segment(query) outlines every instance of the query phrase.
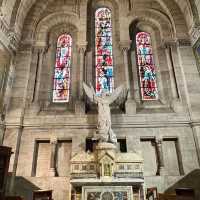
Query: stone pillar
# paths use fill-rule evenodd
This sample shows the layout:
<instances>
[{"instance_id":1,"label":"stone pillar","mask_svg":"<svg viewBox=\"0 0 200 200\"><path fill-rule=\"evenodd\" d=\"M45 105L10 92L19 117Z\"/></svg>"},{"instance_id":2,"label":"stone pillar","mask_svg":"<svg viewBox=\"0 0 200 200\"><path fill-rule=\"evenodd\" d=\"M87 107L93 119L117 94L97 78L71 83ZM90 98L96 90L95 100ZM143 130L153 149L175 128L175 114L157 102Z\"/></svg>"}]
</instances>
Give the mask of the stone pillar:
<instances>
[{"instance_id":1,"label":"stone pillar","mask_svg":"<svg viewBox=\"0 0 200 200\"><path fill-rule=\"evenodd\" d=\"M169 70L170 80L172 92L172 98L174 99L178 99L179 95L178 94L176 80L174 72L174 66L172 58L171 44L167 43L165 45L166 49L165 50L167 58L168 66Z\"/></svg>"},{"instance_id":2,"label":"stone pillar","mask_svg":"<svg viewBox=\"0 0 200 200\"><path fill-rule=\"evenodd\" d=\"M35 75L35 80L34 93L33 100L35 103L38 102L39 94L40 84L42 69L44 55L46 48L45 46L40 46L42 47L35 47L35 51L37 55L38 53L38 57Z\"/></svg>"},{"instance_id":3,"label":"stone pillar","mask_svg":"<svg viewBox=\"0 0 200 200\"><path fill-rule=\"evenodd\" d=\"M82 84L84 80L85 76L84 78L84 71L85 57L86 45L82 45L80 46L79 47L79 51L80 67L80 77L79 81L80 79L79 86L79 99L82 100L83 98L83 88Z\"/></svg>"},{"instance_id":4,"label":"stone pillar","mask_svg":"<svg viewBox=\"0 0 200 200\"><path fill-rule=\"evenodd\" d=\"M87 43L84 44L80 45L79 46L79 75L79 80L78 95L78 99L76 100L75 109L76 114L84 114L85 112L85 103L83 101L83 82L85 77L84 76L84 71L85 59L85 55L86 47Z\"/></svg>"},{"instance_id":5,"label":"stone pillar","mask_svg":"<svg viewBox=\"0 0 200 200\"><path fill-rule=\"evenodd\" d=\"M164 175L164 161L163 154L162 145L162 141L161 139L157 139L156 142L156 148L158 163L158 167L157 174L160 175Z\"/></svg>"},{"instance_id":6,"label":"stone pillar","mask_svg":"<svg viewBox=\"0 0 200 200\"><path fill-rule=\"evenodd\" d=\"M15 71L14 56L11 60L9 71L7 82L6 90L5 91L3 104L5 105L5 110L7 111L10 105L10 100L12 95L12 91L13 83L15 75Z\"/></svg>"},{"instance_id":7,"label":"stone pillar","mask_svg":"<svg viewBox=\"0 0 200 200\"><path fill-rule=\"evenodd\" d=\"M167 41L169 42L165 42L165 51L167 59L169 72L172 95L171 105L175 112L182 112L183 110L182 105L180 101L178 87L176 78L176 74L175 71L176 71L175 67L178 66L178 61L176 57L175 49L177 48L177 43L174 41Z\"/></svg>"},{"instance_id":8,"label":"stone pillar","mask_svg":"<svg viewBox=\"0 0 200 200\"><path fill-rule=\"evenodd\" d=\"M53 140L52 138L50 142L51 144L51 153L50 164L50 168L49 175L53 177L56 175L56 168L55 164L56 156L57 140L58 139L53 138Z\"/></svg>"},{"instance_id":9,"label":"stone pillar","mask_svg":"<svg viewBox=\"0 0 200 200\"><path fill-rule=\"evenodd\" d=\"M128 91L128 93L127 100L125 104L126 114L135 114L136 112L136 104L134 100L135 99L132 99L131 93L130 88L131 90L130 83L130 76L129 72L128 55L128 51L130 47L130 41L125 41L120 43L120 47L122 51L123 55L123 60L125 73L126 87Z\"/></svg>"},{"instance_id":10,"label":"stone pillar","mask_svg":"<svg viewBox=\"0 0 200 200\"><path fill-rule=\"evenodd\" d=\"M3 145L3 140L5 132L5 126L4 122L5 124L4 120L0 120L0 145Z\"/></svg>"}]
</instances>

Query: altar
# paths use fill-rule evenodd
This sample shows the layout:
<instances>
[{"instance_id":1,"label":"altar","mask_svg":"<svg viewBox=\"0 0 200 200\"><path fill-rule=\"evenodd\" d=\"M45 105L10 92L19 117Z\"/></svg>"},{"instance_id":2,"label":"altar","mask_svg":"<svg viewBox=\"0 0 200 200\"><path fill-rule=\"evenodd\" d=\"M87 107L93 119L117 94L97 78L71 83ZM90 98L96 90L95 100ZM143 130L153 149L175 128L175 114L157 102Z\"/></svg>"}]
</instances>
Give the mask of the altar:
<instances>
[{"instance_id":1,"label":"altar","mask_svg":"<svg viewBox=\"0 0 200 200\"><path fill-rule=\"evenodd\" d=\"M142 157L139 153L133 152L127 153L123 153L117 152L116 145L109 143L99 143L96 148L94 152L81 152L72 157L71 162L71 180L72 190L71 192L72 200L138 200L144 200L144 190L143 165L143 161Z\"/></svg>"},{"instance_id":2,"label":"altar","mask_svg":"<svg viewBox=\"0 0 200 200\"><path fill-rule=\"evenodd\" d=\"M112 94L108 94L104 92L99 96L95 92L94 88L92 86L88 87L84 82L83 86L86 94L92 102L98 105L98 121L97 128L93 135L93 139L97 142L93 152L89 152L81 151L74 155L71 160L71 177L70 182L72 187L71 192L71 200L144 200L144 190L143 163L143 159L139 152L132 152L122 153L117 150L117 137L111 126L111 119L110 104L118 98L125 88L121 86L114 90Z\"/></svg>"}]
</instances>

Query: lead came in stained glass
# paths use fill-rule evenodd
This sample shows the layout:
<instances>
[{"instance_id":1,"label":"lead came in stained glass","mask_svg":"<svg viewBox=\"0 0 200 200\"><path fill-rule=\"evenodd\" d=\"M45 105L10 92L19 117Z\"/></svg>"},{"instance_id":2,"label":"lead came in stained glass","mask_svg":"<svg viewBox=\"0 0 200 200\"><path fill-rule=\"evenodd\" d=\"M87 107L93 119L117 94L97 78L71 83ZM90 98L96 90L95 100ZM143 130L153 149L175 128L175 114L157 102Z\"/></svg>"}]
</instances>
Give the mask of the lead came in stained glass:
<instances>
[{"instance_id":1,"label":"lead came in stained glass","mask_svg":"<svg viewBox=\"0 0 200 200\"><path fill-rule=\"evenodd\" d=\"M57 42L56 61L54 75L53 97L53 102L69 102L70 79L71 56L72 46L72 39L70 35L68 34L63 34L58 38Z\"/></svg>"},{"instance_id":2,"label":"lead came in stained glass","mask_svg":"<svg viewBox=\"0 0 200 200\"><path fill-rule=\"evenodd\" d=\"M96 46L95 50L96 58L96 94L101 96L102 92L104 92L108 93L112 93L113 88L114 84L113 75L113 62L112 41L112 28L111 15L111 11L107 8L100 8L96 10L95 17L95 26Z\"/></svg>"},{"instance_id":3,"label":"lead came in stained glass","mask_svg":"<svg viewBox=\"0 0 200 200\"><path fill-rule=\"evenodd\" d=\"M142 100L157 100L158 98L158 93L156 81L156 75L154 61L153 62L152 48L150 34L145 32L139 32L136 36L137 57L137 64L139 68L140 84L140 85Z\"/></svg>"}]
</instances>

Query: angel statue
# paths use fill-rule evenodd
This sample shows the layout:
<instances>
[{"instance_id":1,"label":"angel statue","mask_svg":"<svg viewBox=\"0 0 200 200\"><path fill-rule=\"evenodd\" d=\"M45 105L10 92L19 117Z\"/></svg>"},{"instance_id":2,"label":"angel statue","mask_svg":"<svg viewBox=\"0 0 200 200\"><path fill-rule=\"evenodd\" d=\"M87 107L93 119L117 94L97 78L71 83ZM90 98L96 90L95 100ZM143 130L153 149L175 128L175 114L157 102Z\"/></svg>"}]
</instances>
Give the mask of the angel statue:
<instances>
[{"instance_id":1,"label":"angel statue","mask_svg":"<svg viewBox=\"0 0 200 200\"><path fill-rule=\"evenodd\" d=\"M111 114L109 105L115 101L120 95L124 89L124 86L122 85L115 89L112 94L107 94L109 93L104 92L99 96L97 96L94 89L90 83L90 87L88 86L83 82L83 87L85 91L86 94L90 100L92 102L98 105L98 121L97 130L94 138L100 141L101 142L108 142L116 144L117 143L117 139L116 136L111 127Z\"/></svg>"}]
</instances>

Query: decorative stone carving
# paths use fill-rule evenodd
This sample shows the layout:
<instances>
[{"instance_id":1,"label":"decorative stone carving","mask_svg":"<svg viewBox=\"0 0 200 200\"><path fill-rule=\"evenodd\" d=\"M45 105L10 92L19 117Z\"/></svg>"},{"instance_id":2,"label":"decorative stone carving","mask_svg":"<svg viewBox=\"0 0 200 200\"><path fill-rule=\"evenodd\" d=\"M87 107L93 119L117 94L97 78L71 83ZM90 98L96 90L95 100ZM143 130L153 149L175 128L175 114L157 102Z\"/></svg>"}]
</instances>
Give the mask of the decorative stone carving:
<instances>
[{"instance_id":1,"label":"decorative stone carving","mask_svg":"<svg viewBox=\"0 0 200 200\"><path fill-rule=\"evenodd\" d=\"M16 33L11 30L5 21L3 17L1 17L0 20L0 30L4 35L5 33L5 35L8 40L9 41L3 41L5 46L6 46L12 50L12 51L16 51L18 47L19 43L19 37Z\"/></svg>"},{"instance_id":2,"label":"decorative stone carving","mask_svg":"<svg viewBox=\"0 0 200 200\"><path fill-rule=\"evenodd\" d=\"M192 28L190 32L191 36L191 41L192 45L194 45L200 37L200 26L196 26Z\"/></svg>"},{"instance_id":3,"label":"decorative stone carving","mask_svg":"<svg viewBox=\"0 0 200 200\"><path fill-rule=\"evenodd\" d=\"M131 186L108 186L110 187L102 186L84 186L83 189L82 199L86 200L90 199L91 200L111 200L115 199L126 200L133 200L133 194Z\"/></svg>"}]
</instances>

